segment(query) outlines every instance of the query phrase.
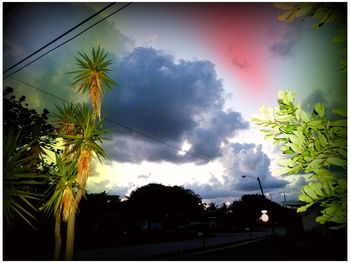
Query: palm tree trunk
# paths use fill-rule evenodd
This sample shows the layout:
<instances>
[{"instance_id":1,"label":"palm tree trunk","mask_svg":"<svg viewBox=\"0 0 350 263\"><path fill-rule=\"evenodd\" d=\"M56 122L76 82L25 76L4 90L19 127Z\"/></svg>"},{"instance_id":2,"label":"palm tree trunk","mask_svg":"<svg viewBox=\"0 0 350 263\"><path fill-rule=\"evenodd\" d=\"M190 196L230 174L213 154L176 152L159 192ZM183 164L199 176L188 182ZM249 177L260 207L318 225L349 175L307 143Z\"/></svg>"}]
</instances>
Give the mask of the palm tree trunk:
<instances>
[{"instance_id":1,"label":"palm tree trunk","mask_svg":"<svg viewBox=\"0 0 350 263\"><path fill-rule=\"evenodd\" d=\"M67 230L66 245L65 256L65 260L73 260L74 252L74 246L75 226L75 222L77 210L78 206L83 195L85 191L86 181L87 183L87 176L86 178L82 183L81 187L79 187L75 200L76 205L74 207L72 212L69 216L67 222Z\"/></svg>"},{"instance_id":2,"label":"palm tree trunk","mask_svg":"<svg viewBox=\"0 0 350 263\"><path fill-rule=\"evenodd\" d=\"M74 250L74 246L75 226L76 208L74 208L74 211L69 215L67 223L67 230L66 245L65 256L65 260L69 260L69 261L73 260Z\"/></svg>"},{"instance_id":3,"label":"palm tree trunk","mask_svg":"<svg viewBox=\"0 0 350 263\"><path fill-rule=\"evenodd\" d=\"M61 232L61 214L59 213L58 212L55 216L55 243L53 260L60 260L61 248L62 243Z\"/></svg>"}]
</instances>

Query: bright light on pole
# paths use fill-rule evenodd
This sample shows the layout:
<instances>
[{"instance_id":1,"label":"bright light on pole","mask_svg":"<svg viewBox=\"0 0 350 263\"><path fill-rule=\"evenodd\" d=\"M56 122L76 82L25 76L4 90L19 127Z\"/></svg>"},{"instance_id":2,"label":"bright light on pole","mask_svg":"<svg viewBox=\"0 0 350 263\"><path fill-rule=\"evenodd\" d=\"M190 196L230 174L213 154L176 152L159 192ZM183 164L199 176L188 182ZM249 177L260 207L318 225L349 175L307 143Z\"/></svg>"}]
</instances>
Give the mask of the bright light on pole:
<instances>
[{"instance_id":1,"label":"bright light on pole","mask_svg":"<svg viewBox=\"0 0 350 263\"><path fill-rule=\"evenodd\" d=\"M267 210L261 210L262 214L260 218L264 223L265 221L265 223L269 221L269 216L267 214Z\"/></svg>"}]
</instances>

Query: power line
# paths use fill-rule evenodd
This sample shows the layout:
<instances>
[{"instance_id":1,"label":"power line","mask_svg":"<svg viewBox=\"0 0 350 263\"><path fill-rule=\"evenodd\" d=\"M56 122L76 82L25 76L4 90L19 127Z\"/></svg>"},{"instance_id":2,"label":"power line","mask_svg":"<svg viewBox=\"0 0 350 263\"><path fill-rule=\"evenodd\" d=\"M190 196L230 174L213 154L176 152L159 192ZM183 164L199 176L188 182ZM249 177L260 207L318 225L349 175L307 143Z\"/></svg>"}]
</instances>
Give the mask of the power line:
<instances>
[{"instance_id":1,"label":"power line","mask_svg":"<svg viewBox=\"0 0 350 263\"><path fill-rule=\"evenodd\" d=\"M42 89L32 85L24 81L14 77L10 77L20 83L24 84L29 87L37 90L50 96L62 101L66 103L70 103L69 101L55 95Z\"/></svg>"},{"instance_id":2,"label":"power line","mask_svg":"<svg viewBox=\"0 0 350 263\"><path fill-rule=\"evenodd\" d=\"M205 158L201 156L196 155L190 152L182 150L180 148L165 142L161 140L132 128L122 124L116 121L106 117L105 119L110 122L117 125L118 126L137 134L164 145L174 149L178 151L181 151L189 154L197 158L210 162L210 160ZM62 101L66 103L70 103L70 101L66 100L42 89L32 85L26 82L14 77L10 77L13 79L41 92Z\"/></svg>"},{"instance_id":3,"label":"power line","mask_svg":"<svg viewBox=\"0 0 350 263\"><path fill-rule=\"evenodd\" d=\"M28 66L41 58L51 52L67 43L84 33L90 29L108 18L113 15L121 11L128 6L132 4L133 3L128 3L110 14L107 16L98 21L71 38L67 40L55 47L51 49L45 53L28 63L23 66L15 71L4 77L4 79L6 79L11 76Z\"/></svg>"},{"instance_id":4,"label":"power line","mask_svg":"<svg viewBox=\"0 0 350 263\"><path fill-rule=\"evenodd\" d=\"M57 37L34 52L21 60L13 65L6 69L3 73L5 73L12 69L29 58L33 56L42 50L60 39L74 30L87 22L102 12L110 7L116 3L111 3L97 12L92 15L76 25L64 33Z\"/></svg>"},{"instance_id":5,"label":"power line","mask_svg":"<svg viewBox=\"0 0 350 263\"><path fill-rule=\"evenodd\" d=\"M198 159L204 160L205 161L210 162L211 160L193 153L187 150L183 150L178 147L163 141L150 135L146 134L135 129L122 124L116 121L109 118L104 119L116 125L141 136L149 139L173 149L190 155ZM66 103L70 103L70 101L66 100L42 89L37 87L17 78L13 77L10 77L15 80L17 80L16 81L26 85L31 88L35 89L50 96L62 101ZM246 174L238 170L231 168L228 169L242 174Z\"/></svg>"}]
</instances>

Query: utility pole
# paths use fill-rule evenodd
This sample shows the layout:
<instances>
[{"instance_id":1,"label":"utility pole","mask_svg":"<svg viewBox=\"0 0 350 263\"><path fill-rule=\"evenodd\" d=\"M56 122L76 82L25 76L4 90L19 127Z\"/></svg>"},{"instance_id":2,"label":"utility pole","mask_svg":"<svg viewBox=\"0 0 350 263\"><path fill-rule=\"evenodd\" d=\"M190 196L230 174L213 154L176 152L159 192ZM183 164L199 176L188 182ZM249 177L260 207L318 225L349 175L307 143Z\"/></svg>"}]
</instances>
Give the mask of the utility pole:
<instances>
[{"instance_id":1,"label":"utility pole","mask_svg":"<svg viewBox=\"0 0 350 263\"><path fill-rule=\"evenodd\" d=\"M257 180L259 184L260 189L263 196L265 196L263 190L261 182L259 177L254 177L246 175L242 175L242 178L251 177L249 178L257 179Z\"/></svg>"},{"instance_id":2,"label":"utility pole","mask_svg":"<svg viewBox=\"0 0 350 263\"><path fill-rule=\"evenodd\" d=\"M264 197L264 195L263 189L261 183L261 182L259 177L257 177L257 178L261 192Z\"/></svg>"}]
</instances>

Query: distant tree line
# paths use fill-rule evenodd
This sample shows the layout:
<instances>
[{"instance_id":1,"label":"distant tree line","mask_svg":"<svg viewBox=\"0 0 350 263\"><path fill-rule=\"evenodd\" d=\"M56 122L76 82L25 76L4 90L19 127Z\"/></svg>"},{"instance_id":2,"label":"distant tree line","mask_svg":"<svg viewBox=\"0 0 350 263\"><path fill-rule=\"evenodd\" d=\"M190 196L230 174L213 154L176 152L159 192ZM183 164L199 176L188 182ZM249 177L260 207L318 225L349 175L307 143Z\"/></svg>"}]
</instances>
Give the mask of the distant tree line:
<instances>
[{"instance_id":1,"label":"distant tree line","mask_svg":"<svg viewBox=\"0 0 350 263\"><path fill-rule=\"evenodd\" d=\"M212 213L216 211L216 215L217 215L215 228L218 230L227 231L242 230L248 228L257 228L277 226L281 226L295 230L300 227L300 217L296 215L295 210L287 208L270 200L264 196L257 194L252 195L244 195L238 200L234 201L228 205L223 202L222 206L215 209L208 209ZM262 214L262 210L266 210L269 217L268 222L264 222L260 219Z\"/></svg>"},{"instance_id":2,"label":"distant tree line","mask_svg":"<svg viewBox=\"0 0 350 263\"><path fill-rule=\"evenodd\" d=\"M297 215L295 210L284 207L272 201L261 195L245 195L229 204L216 205L215 203L206 204L202 202L201 198L191 190L178 186L167 186L152 183L138 188L132 192L123 202L118 195L110 195L105 192L87 194L81 205L77 224L80 239L77 245L86 248L97 246L102 247L125 244L133 244L133 242L148 242L144 239L164 238L153 241L163 241L166 233L168 238L172 237L176 239L196 238L199 232L222 232L245 231L249 229L260 231L264 228L282 226L292 231L301 230L300 215ZM260 210L268 210L269 221L265 223L260 218L262 214Z\"/></svg>"}]
</instances>

